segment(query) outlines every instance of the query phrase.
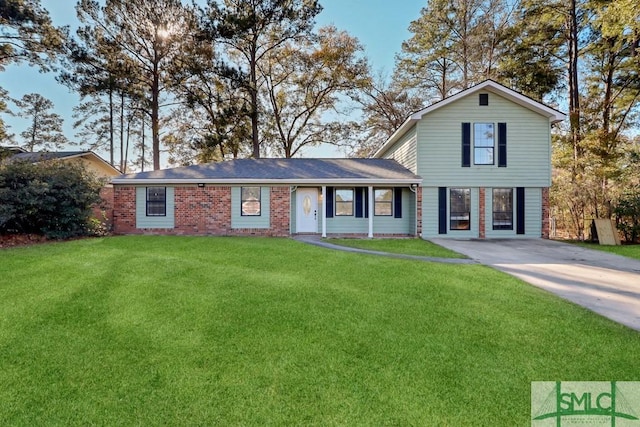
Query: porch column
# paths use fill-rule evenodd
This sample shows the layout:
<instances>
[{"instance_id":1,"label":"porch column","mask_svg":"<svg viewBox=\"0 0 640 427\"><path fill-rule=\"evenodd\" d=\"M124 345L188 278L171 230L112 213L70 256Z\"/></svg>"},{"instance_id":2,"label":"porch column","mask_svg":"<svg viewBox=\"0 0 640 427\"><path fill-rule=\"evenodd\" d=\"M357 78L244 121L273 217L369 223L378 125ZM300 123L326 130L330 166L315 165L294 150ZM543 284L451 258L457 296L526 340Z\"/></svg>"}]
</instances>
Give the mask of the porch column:
<instances>
[{"instance_id":1,"label":"porch column","mask_svg":"<svg viewBox=\"0 0 640 427\"><path fill-rule=\"evenodd\" d=\"M326 206L326 186L323 185L322 188L322 212L321 210L322 216L322 237L325 238L327 237L326 230L326 211L327 213Z\"/></svg>"},{"instance_id":2,"label":"porch column","mask_svg":"<svg viewBox=\"0 0 640 427\"><path fill-rule=\"evenodd\" d=\"M368 207L369 213L368 211L369 227L368 236L369 238L373 238L373 223L374 209L373 188L374 187L370 186L368 188L368 201L369 199Z\"/></svg>"}]
</instances>

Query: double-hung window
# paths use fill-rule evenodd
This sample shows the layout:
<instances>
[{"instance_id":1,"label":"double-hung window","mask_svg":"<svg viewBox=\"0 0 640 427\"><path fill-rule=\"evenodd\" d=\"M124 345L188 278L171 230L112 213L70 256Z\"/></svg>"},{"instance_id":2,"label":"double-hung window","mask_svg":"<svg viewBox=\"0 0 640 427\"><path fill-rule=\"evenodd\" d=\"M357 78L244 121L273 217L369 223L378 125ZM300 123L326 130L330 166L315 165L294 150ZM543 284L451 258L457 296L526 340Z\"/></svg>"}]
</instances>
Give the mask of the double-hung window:
<instances>
[{"instance_id":1,"label":"double-hung window","mask_svg":"<svg viewBox=\"0 0 640 427\"><path fill-rule=\"evenodd\" d=\"M241 216L261 216L261 187L255 187L241 187Z\"/></svg>"},{"instance_id":2,"label":"double-hung window","mask_svg":"<svg viewBox=\"0 0 640 427\"><path fill-rule=\"evenodd\" d=\"M494 188L492 197L493 225L493 230L513 230L513 189L509 188Z\"/></svg>"},{"instance_id":3,"label":"double-hung window","mask_svg":"<svg viewBox=\"0 0 640 427\"><path fill-rule=\"evenodd\" d=\"M354 212L354 189L349 189L340 188L335 190L335 216L353 216Z\"/></svg>"},{"instance_id":4,"label":"double-hung window","mask_svg":"<svg viewBox=\"0 0 640 427\"><path fill-rule=\"evenodd\" d=\"M495 127L494 123L474 123L474 164L479 165L494 165L495 136Z\"/></svg>"},{"instance_id":5,"label":"double-hung window","mask_svg":"<svg viewBox=\"0 0 640 427\"><path fill-rule=\"evenodd\" d=\"M166 187L146 187L146 216L166 216Z\"/></svg>"},{"instance_id":6,"label":"double-hung window","mask_svg":"<svg viewBox=\"0 0 640 427\"><path fill-rule=\"evenodd\" d=\"M451 188L450 191L450 230L470 230L470 189Z\"/></svg>"},{"instance_id":7,"label":"double-hung window","mask_svg":"<svg viewBox=\"0 0 640 427\"><path fill-rule=\"evenodd\" d=\"M375 189L374 192L374 216L391 216L393 213L393 189L389 188L384 189Z\"/></svg>"}]
</instances>

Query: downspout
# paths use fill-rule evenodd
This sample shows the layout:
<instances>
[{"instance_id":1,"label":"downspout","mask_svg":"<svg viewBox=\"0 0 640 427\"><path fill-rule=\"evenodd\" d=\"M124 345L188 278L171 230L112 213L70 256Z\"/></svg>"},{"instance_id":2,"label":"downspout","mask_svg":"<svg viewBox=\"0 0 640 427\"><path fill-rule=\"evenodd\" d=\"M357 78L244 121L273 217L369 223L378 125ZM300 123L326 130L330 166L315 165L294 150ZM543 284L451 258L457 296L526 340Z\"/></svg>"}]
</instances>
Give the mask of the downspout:
<instances>
[{"instance_id":1,"label":"downspout","mask_svg":"<svg viewBox=\"0 0 640 427\"><path fill-rule=\"evenodd\" d=\"M289 234L292 235L293 233L292 225L293 211L294 207L292 203L292 194L297 191L297 186L291 186L290 189L290 202L289 223ZM297 214L297 208L296 210L296 216Z\"/></svg>"},{"instance_id":2,"label":"downspout","mask_svg":"<svg viewBox=\"0 0 640 427\"><path fill-rule=\"evenodd\" d=\"M419 186L416 184L411 184L410 186L410 190L414 193L415 201L414 206L415 212L414 219L415 217L414 224L414 235L420 237L422 236L418 236L418 226L417 228L418 220L418 193L417 193Z\"/></svg>"}]
</instances>

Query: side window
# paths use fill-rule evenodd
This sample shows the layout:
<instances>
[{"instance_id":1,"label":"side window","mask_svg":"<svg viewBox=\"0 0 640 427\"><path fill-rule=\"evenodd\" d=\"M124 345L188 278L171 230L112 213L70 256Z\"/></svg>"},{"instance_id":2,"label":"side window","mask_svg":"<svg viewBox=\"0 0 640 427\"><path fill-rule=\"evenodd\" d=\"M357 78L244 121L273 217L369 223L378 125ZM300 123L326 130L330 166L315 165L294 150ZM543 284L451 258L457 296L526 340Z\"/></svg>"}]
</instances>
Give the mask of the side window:
<instances>
[{"instance_id":1,"label":"side window","mask_svg":"<svg viewBox=\"0 0 640 427\"><path fill-rule=\"evenodd\" d=\"M470 230L470 189L451 188L450 191L450 230Z\"/></svg>"},{"instance_id":2,"label":"side window","mask_svg":"<svg viewBox=\"0 0 640 427\"><path fill-rule=\"evenodd\" d=\"M513 230L513 189L509 188L494 188L492 197L493 215L493 230Z\"/></svg>"},{"instance_id":3,"label":"side window","mask_svg":"<svg viewBox=\"0 0 640 427\"><path fill-rule=\"evenodd\" d=\"M354 189L345 189L341 188L335 190L335 216L353 216L354 212Z\"/></svg>"},{"instance_id":4,"label":"side window","mask_svg":"<svg viewBox=\"0 0 640 427\"><path fill-rule=\"evenodd\" d=\"M393 213L393 191L390 187L385 189L374 189L374 216L391 216Z\"/></svg>"},{"instance_id":5,"label":"side window","mask_svg":"<svg viewBox=\"0 0 640 427\"><path fill-rule=\"evenodd\" d=\"M146 187L146 216L166 216L166 187Z\"/></svg>"},{"instance_id":6,"label":"side window","mask_svg":"<svg viewBox=\"0 0 640 427\"><path fill-rule=\"evenodd\" d=\"M474 164L479 165L494 165L495 134L495 127L494 123L474 123L474 133L473 137L474 145Z\"/></svg>"},{"instance_id":7,"label":"side window","mask_svg":"<svg viewBox=\"0 0 640 427\"><path fill-rule=\"evenodd\" d=\"M241 216L261 216L261 187L241 187Z\"/></svg>"}]
</instances>

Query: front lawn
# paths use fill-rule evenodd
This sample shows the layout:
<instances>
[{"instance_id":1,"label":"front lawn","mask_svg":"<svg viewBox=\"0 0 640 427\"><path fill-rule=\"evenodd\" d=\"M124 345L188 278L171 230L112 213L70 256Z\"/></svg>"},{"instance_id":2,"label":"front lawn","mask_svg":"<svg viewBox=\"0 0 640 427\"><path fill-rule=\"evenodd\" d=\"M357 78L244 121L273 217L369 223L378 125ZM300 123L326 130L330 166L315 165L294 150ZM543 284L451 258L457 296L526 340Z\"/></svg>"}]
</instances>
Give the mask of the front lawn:
<instances>
[{"instance_id":1,"label":"front lawn","mask_svg":"<svg viewBox=\"0 0 640 427\"><path fill-rule=\"evenodd\" d=\"M334 251L284 239L137 236L95 239L0 250L0 425L451 425L530 425L530 382L536 380L639 380L640 334L489 268L476 265L445 265Z\"/></svg>"},{"instance_id":2,"label":"front lawn","mask_svg":"<svg viewBox=\"0 0 640 427\"><path fill-rule=\"evenodd\" d=\"M578 242L570 242L579 246L591 249L603 251L640 260L640 244L615 246L613 245L601 245L596 243Z\"/></svg>"},{"instance_id":3,"label":"front lawn","mask_svg":"<svg viewBox=\"0 0 640 427\"><path fill-rule=\"evenodd\" d=\"M431 242L418 238L380 239L363 239L341 238L324 239L331 244L376 251L429 257L446 258L465 258L464 256L448 249L442 247Z\"/></svg>"}]
</instances>

